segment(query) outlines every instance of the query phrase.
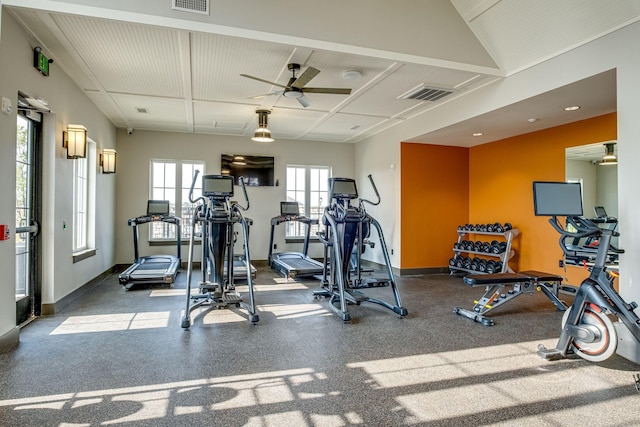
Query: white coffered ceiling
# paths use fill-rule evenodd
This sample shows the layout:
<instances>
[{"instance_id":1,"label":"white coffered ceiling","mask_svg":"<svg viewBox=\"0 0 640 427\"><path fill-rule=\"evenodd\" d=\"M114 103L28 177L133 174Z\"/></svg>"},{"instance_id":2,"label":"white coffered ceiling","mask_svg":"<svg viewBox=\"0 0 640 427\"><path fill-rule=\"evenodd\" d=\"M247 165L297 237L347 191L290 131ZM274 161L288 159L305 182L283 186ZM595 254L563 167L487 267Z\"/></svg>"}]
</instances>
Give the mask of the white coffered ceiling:
<instances>
[{"instance_id":1,"label":"white coffered ceiling","mask_svg":"<svg viewBox=\"0 0 640 427\"><path fill-rule=\"evenodd\" d=\"M23 25L48 56L56 60L51 70L63 69L117 127L244 136L251 136L257 125L256 108L272 109L269 126L275 138L344 142L356 142L438 106L637 20L640 13L639 0L605 2L598 0L443 0L390 2L382 0L324 0L321 5L283 0L257 2L250 0L210 0L209 15L172 10L172 0L2 0L2 4ZM550 126L615 111L615 73L605 74L524 102L544 113L548 102L572 102L574 94L586 108L570 118L558 116L544 122ZM427 135L416 135L414 141L448 144L455 138L455 145L475 145L477 141L464 142L476 124L489 122L503 138L529 131L525 123L512 119L520 106L516 105ZM291 61L322 71L307 86L351 88L351 95L307 93L312 105L305 109L295 100L278 95L255 98L281 88L239 76L244 73L284 85L292 75L286 68ZM448 90L453 93L435 102L402 98L406 94L425 86ZM354 80L344 79L344 71L357 70L362 76Z\"/></svg>"}]
</instances>

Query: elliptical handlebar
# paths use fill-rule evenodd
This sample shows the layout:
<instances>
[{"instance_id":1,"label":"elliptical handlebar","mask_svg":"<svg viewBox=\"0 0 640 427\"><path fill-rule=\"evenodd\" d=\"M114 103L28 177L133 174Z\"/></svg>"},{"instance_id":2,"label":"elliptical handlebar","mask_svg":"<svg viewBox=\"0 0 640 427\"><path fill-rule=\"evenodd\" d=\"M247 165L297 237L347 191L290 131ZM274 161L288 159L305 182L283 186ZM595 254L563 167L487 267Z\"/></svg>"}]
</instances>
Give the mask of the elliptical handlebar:
<instances>
[{"instance_id":1,"label":"elliptical handlebar","mask_svg":"<svg viewBox=\"0 0 640 427\"><path fill-rule=\"evenodd\" d=\"M381 200L379 193L373 179L371 173L370 175L369 173L368 178L372 186L374 191L377 198L377 202L373 202L367 199L360 199L360 204L367 203L371 205L375 206L380 204Z\"/></svg>"},{"instance_id":2,"label":"elliptical handlebar","mask_svg":"<svg viewBox=\"0 0 640 427\"><path fill-rule=\"evenodd\" d=\"M204 200L205 199L201 196L195 199L193 199L193 191L200 171L196 168L194 175L190 189L189 194L189 201L192 203L196 203L200 200Z\"/></svg>"},{"instance_id":3,"label":"elliptical handlebar","mask_svg":"<svg viewBox=\"0 0 640 427\"><path fill-rule=\"evenodd\" d=\"M249 209L250 205L249 199L247 194L246 187L244 182L244 178L240 175L239 179L243 192L246 203L246 207L243 206L238 203L235 203L235 207L236 206L244 211L246 211Z\"/></svg>"}]
</instances>

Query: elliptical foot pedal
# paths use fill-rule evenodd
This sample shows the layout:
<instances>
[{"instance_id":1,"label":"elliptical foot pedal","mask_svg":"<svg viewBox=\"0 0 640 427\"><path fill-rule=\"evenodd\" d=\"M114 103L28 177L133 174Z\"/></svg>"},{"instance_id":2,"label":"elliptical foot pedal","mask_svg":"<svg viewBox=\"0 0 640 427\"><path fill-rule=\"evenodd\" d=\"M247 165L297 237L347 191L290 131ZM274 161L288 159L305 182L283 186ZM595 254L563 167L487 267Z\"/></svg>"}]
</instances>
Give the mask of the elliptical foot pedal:
<instances>
[{"instance_id":1,"label":"elliptical foot pedal","mask_svg":"<svg viewBox=\"0 0 640 427\"><path fill-rule=\"evenodd\" d=\"M242 300L241 296L237 293L233 292L225 292L222 296L222 301L226 303L233 304L239 303L243 301Z\"/></svg>"}]
</instances>

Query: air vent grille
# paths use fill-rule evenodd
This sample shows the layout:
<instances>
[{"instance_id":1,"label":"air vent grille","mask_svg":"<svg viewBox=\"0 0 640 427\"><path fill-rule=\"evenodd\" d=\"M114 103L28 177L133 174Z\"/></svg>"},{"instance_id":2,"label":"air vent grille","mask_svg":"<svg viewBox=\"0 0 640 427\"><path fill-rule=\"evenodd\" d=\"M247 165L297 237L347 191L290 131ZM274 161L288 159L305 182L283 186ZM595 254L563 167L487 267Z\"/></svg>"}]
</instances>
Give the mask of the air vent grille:
<instances>
[{"instance_id":1,"label":"air vent grille","mask_svg":"<svg viewBox=\"0 0 640 427\"><path fill-rule=\"evenodd\" d=\"M149 112L147 108L140 107L136 107L137 112L141 114L148 114L148 112Z\"/></svg>"},{"instance_id":2,"label":"air vent grille","mask_svg":"<svg viewBox=\"0 0 640 427\"><path fill-rule=\"evenodd\" d=\"M202 14L209 15L209 0L172 0L172 9L181 11L197 13Z\"/></svg>"},{"instance_id":3,"label":"air vent grille","mask_svg":"<svg viewBox=\"0 0 640 427\"><path fill-rule=\"evenodd\" d=\"M403 96L402 98L407 99L415 99L434 102L439 100L454 93L454 91L450 90L432 87L427 87L421 86L421 87Z\"/></svg>"}]
</instances>

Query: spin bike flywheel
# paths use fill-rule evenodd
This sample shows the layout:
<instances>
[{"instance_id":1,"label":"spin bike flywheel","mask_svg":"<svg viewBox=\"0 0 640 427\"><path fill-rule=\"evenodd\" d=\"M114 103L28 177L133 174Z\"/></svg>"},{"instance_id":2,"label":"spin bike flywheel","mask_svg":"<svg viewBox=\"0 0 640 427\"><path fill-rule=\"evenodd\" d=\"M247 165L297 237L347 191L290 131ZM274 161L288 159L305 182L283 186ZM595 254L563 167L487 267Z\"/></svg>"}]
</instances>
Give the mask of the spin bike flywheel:
<instances>
[{"instance_id":1,"label":"spin bike flywheel","mask_svg":"<svg viewBox=\"0 0 640 427\"><path fill-rule=\"evenodd\" d=\"M612 321L608 317L605 312L595 305L590 303L586 307L578 325L586 325L595 326L598 332L594 341L590 342L581 340L574 337L570 348L578 355L586 360L594 362L604 361L613 355L616 351L618 340L617 333ZM566 310L562 320L562 327L565 327L570 310Z\"/></svg>"}]
</instances>

